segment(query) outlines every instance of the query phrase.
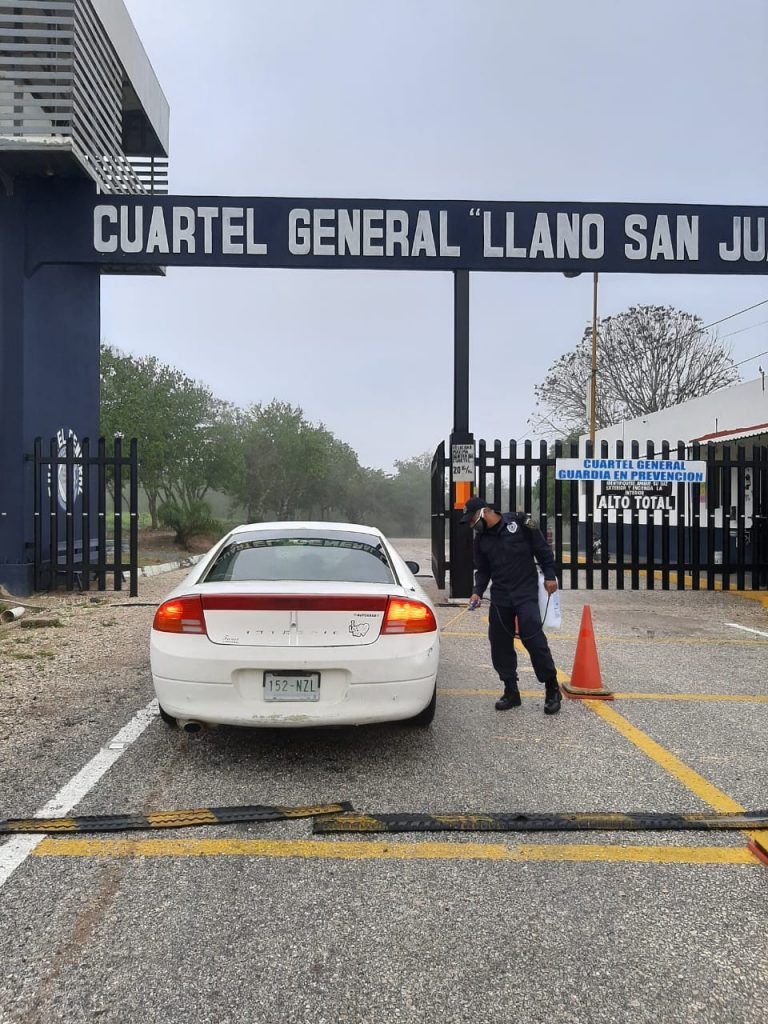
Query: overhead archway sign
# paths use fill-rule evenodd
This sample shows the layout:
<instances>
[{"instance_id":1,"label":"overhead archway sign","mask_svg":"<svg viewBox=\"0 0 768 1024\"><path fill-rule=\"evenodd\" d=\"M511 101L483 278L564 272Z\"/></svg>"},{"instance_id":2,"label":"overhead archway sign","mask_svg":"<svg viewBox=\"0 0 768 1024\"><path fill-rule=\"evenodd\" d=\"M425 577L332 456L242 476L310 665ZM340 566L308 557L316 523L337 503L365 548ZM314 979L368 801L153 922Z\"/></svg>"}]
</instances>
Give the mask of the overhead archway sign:
<instances>
[{"instance_id":1,"label":"overhead archway sign","mask_svg":"<svg viewBox=\"0 0 768 1024\"><path fill-rule=\"evenodd\" d=\"M29 211L27 270L48 263L95 263L107 266L219 266L348 269L515 271L590 271L632 273L761 274L768 272L767 207L662 204L438 201L175 196L157 197L99 197L89 201L33 205Z\"/></svg>"}]
</instances>

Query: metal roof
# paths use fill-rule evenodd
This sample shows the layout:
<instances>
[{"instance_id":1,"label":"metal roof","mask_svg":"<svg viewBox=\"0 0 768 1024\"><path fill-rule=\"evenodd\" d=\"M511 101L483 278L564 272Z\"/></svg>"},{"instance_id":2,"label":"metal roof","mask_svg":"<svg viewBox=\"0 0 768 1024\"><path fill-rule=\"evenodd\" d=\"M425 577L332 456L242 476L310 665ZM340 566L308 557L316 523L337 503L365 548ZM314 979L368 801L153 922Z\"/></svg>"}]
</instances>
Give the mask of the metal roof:
<instances>
[{"instance_id":1,"label":"metal roof","mask_svg":"<svg viewBox=\"0 0 768 1024\"><path fill-rule=\"evenodd\" d=\"M707 434L691 439L691 443L696 442L719 442L740 440L765 434L768 434L768 422L747 427L738 427Z\"/></svg>"}]
</instances>

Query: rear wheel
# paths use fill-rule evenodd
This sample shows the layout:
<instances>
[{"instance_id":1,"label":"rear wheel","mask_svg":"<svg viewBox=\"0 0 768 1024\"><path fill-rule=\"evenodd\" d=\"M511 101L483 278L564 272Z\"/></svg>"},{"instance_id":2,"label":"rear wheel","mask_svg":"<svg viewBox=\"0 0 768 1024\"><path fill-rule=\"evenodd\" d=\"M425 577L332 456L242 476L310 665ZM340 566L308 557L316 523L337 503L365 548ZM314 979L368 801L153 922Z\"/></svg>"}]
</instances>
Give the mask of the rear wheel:
<instances>
[{"instance_id":1,"label":"rear wheel","mask_svg":"<svg viewBox=\"0 0 768 1024\"><path fill-rule=\"evenodd\" d=\"M430 702L420 713L406 720L404 724L417 727L426 727L430 725L434 719L436 708L436 686Z\"/></svg>"},{"instance_id":2,"label":"rear wheel","mask_svg":"<svg viewBox=\"0 0 768 1024\"><path fill-rule=\"evenodd\" d=\"M159 712L160 716L166 725L170 728L174 729L178 727L178 723L175 717L170 715L169 713L164 710L162 706L159 706Z\"/></svg>"}]
</instances>

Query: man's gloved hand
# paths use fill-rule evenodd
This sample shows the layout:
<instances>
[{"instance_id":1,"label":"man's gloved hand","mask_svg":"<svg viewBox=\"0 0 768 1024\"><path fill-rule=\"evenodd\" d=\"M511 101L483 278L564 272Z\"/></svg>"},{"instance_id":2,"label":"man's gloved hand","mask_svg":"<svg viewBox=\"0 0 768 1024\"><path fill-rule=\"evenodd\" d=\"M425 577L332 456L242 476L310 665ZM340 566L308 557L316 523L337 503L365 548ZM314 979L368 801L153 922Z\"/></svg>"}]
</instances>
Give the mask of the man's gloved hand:
<instances>
[{"instance_id":1,"label":"man's gloved hand","mask_svg":"<svg viewBox=\"0 0 768 1024\"><path fill-rule=\"evenodd\" d=\"M477 609L480 606L482 599L478 594L472 594L469 601L468 610L473 611Z\"/></svg>"}]
</instances>

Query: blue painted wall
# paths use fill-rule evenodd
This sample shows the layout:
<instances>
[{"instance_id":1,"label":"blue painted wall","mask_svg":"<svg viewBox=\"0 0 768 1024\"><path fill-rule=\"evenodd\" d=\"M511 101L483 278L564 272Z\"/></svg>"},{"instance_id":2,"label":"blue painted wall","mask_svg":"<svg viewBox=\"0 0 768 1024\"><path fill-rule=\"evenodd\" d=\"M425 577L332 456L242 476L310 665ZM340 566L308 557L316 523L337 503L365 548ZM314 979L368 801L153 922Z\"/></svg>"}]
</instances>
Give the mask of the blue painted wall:
<instances>
[{"instance_id":1,"label":"blue painted wall","mask_svg":"<svg viewBox=\"0 0 768 1024\"><path fill-rule=\"evenodd\" d=\"M38 180L14 183L13 195L0 195L0 439L0 583L19 596L32 591L33 486L32 464L24 458L32 453L35 436L44 438L44 449L59 430L73 430L79 439L99 437L100 270L94 265L43 265L28 276L25 263L25 238L28 213L40 200L78 203L96 194L90 183Z\"/></svg>"}]
</instances>

